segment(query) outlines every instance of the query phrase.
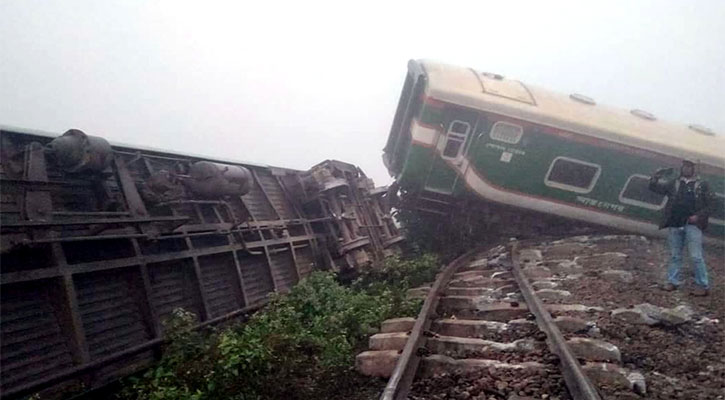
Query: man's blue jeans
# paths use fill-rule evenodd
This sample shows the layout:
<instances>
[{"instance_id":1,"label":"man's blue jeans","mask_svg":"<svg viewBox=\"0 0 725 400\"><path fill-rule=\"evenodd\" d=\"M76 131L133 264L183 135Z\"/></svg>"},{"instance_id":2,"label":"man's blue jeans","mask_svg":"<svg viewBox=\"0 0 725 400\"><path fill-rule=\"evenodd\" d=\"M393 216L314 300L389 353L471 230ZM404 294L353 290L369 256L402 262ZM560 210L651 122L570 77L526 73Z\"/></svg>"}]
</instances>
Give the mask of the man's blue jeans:
<instances>
[{"instance_id":1,"label":"man's blue jeans","mask_svg":"<svg viewBox=\"0 0 725 400\"><path fill-rule=\"evenodd\" d=\"M688 224L683 227L673 228L669 228L669 235L668 237L671 255L667 276L668 281L675 286L679 286L682 284L681 275L683 252L683 247L687 246L688 252L693 264L695 273L695 283L702 288L709 289L709 283L707 270L703 256L702 241L702 232L697 226Z\"/></svg>"}]
</instances>

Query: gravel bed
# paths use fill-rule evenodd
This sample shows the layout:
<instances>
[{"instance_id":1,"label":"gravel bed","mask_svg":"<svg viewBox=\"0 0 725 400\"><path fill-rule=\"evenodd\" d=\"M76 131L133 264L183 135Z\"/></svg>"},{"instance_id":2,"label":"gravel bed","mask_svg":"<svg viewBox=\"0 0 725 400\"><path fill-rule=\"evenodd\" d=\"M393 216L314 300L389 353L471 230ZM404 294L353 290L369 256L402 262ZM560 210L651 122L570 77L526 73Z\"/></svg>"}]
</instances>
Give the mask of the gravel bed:
<instances>
[{"instance_id":1,"label":"gravel bed","mask_svg":"<svg viewBox=\"0 0 725 400\"><path fill-rule=\"evenodd\" d=\"M517 370L490 368L466 374L444 374L431 378L416 381L413 385L408 400L428 400L451 399L474 400L505 400L514 399L518 396L524 397L528 396L536 399L565 400L570 399L562 377L557 368L552 366L542 370Z\"/></svg>"},{"instance_id":2,"label":"gravel bed","mask_svg":"<svg viewBox=\"0 0 725 400\"><path fill-rule=\"evenodd\" d=\"M596 269L585 268L580 279L561 281L557 289L569 290L573 295L565 301L556 301L603 307L607 312L590 314L580 313L561 313L557 315L570 315L597 322L600 338L619 346L625 368L643 373L647 383L647 399L725 399L725 257L721 248L706 248L705 253L710 275L712 289L709 297L695 297L689 294L692 284L692 269L686 256L684 260L683 276L687 282L684 288L674 292L664 292L659 287L664 281L668 252L662 240L645 241L625 237L620 239L592 242L597 245L593 250L587 249L586 255L607 252L621 252L628 256L621 269L632 273L635 281L628 283L603 280ZM608 311L617 308L628 308L641 303L648 303L667 308L683 305L691 307L694 312L693 320L677 326L662 326L633 325L611 317ZM639 398L630 392L612 390L603 388L605 399L622 399Z\"/></svg>"}]
</instances>

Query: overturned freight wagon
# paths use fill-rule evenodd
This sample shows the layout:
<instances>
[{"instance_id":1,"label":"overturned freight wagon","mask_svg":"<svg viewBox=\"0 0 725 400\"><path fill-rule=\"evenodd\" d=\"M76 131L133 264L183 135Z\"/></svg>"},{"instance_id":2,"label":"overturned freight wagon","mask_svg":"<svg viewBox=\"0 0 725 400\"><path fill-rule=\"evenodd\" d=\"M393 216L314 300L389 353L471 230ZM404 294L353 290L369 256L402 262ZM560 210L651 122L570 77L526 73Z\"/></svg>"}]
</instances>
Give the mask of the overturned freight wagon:
<instances>
[{"instance_id":1,"label":"overturned freight wagon","mask_svg":"<svg viewBox=\"0 0 725 400\"><path fill-rule=\"evenodd\" d=\"M305 171L218 160L108 143L105 139L71 129L61 136L2 126L0 169L1 187L0 387L4 399L42 390L57 391L70 386L91 388L149 364L162 337L162 320L180 306L198 315L200 324L210 324L243 314L266 303L268 293L285 291L315 268L351 269L375 261L394 250L402 238L390 216L386 188L376 188L357 166L329 159Z\"/></svg>"}]
</instances>

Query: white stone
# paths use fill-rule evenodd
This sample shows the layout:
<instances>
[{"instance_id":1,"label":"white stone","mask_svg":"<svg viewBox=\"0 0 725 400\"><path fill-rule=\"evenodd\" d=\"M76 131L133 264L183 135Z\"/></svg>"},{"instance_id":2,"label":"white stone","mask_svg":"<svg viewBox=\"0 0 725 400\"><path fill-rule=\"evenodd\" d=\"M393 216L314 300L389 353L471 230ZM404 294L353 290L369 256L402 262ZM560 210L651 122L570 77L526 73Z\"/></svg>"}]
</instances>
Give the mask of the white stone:
<instances>
[{"instance_id":1,"label":"white stone","mask_svg":"<svg viewBox=\"0 0 725 400\"><path fill-rule=\"evenodd\" d=\"M689 306L685 305L681 305L674 308L667 309L663 309L661 315L661 320L664 324L669 325L679 325L691 321L694 312Z\"/></svg>"},{"instance_id":2,"label":"white stone","mask_svg":"<svg viewBox=\"0 0 725 400\"><path fill-rule=\"evenodd\" d=\"M606 270L601 273L601 278L611 281L617 281L625 283L630 283L634 281L633 273L627 271L621 270Z\"/></svg>"},{"instance_id":3,"label":"white stone","mask_svg":"<svg viewBox=\"0 0 725 400\"><path fill-rule=\"evenodd\" d=\"M645 377L641 373L637 372L632 372L626 377L632 386L632 390L636 393L640 395L646 395L647 390L646 385Z\"/></svg>"},{"instance_id":4,"label":"white stone","mask_svg":"<svg viewBox=\"0 0 725 400\"><path fill-rule=\"evenodd\" d=\"M538 297L543 300L559 300L564 299L571 296L570 292L565 290L549 289L542 289L535 292Z\"/></svg>"},{"instance_id":5,"label":"white stone","mask_svg":"<svg viewBox=\"0 0 725 400\"><path fill-rule=\"evenodd\" d=\"M541 250L535 249L522 249L519 253L519 259L522 264L533 264L537 262L542 260L543 258Z\"/></svg>"},{"instance_id":6,"label":"white stone","mask_svg":"<svg viewBox=\"0 0 725 400\"><path fill-rule=\"evenodd\" d=\"M618 347L608 342L600 340L587 338L575 337L567 340L567 344L577 357L592 361L614 361L621 362L621 355Z\"/></svg>"},{"instance_id":7,"label":"white stone","mask_svg":"<svg viewBox=\"0 0 725 400\"><path fill-rule=\"evenodd\" d=\"M532 285L535 290L546 289L551 289L556 287L559 285L555 282L550 280L540 280L532 283Z\"/></svg>"},{"instance_id":8,"label":"white stone","mask_svg":"<svg viewBox=\"0 0 725 400\"><path fill-rule=\"evenodd\" d=\"M619 319L632 324L643 325L655 325L658 321L652 318L646 313L640 309L634 308L629 309L625 308L619 308L621 309L616 309L611 312L613 318Z\"/></svg>"}]
</instances>

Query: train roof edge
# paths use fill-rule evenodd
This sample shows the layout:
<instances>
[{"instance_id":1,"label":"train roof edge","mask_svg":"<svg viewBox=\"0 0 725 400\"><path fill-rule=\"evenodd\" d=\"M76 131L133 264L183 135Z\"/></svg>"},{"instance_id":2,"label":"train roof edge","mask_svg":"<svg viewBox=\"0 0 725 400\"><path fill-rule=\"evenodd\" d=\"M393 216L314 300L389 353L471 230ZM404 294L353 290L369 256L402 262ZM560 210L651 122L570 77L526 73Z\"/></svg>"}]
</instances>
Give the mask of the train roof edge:
<instances>
[{"instance_id":1,"label":"train roof edge","mask_svg":"<svg viewBox=\"0 0 725 400\"><path fill-rule=\"evenodd\" d=\"M154 153L187 157L202 160L244 165L253 167L292 171L303 171L290 168L269 165L239 160L200 154L182 152L166 149L166 150L153 147L133 144L124 143L108 140L113 148L135 151L145 151ZM37 129L23 128L8 125L0 124L0 131L17 133L48 138L56 138L62 134Z\"/></svg>"}]
</instances>

